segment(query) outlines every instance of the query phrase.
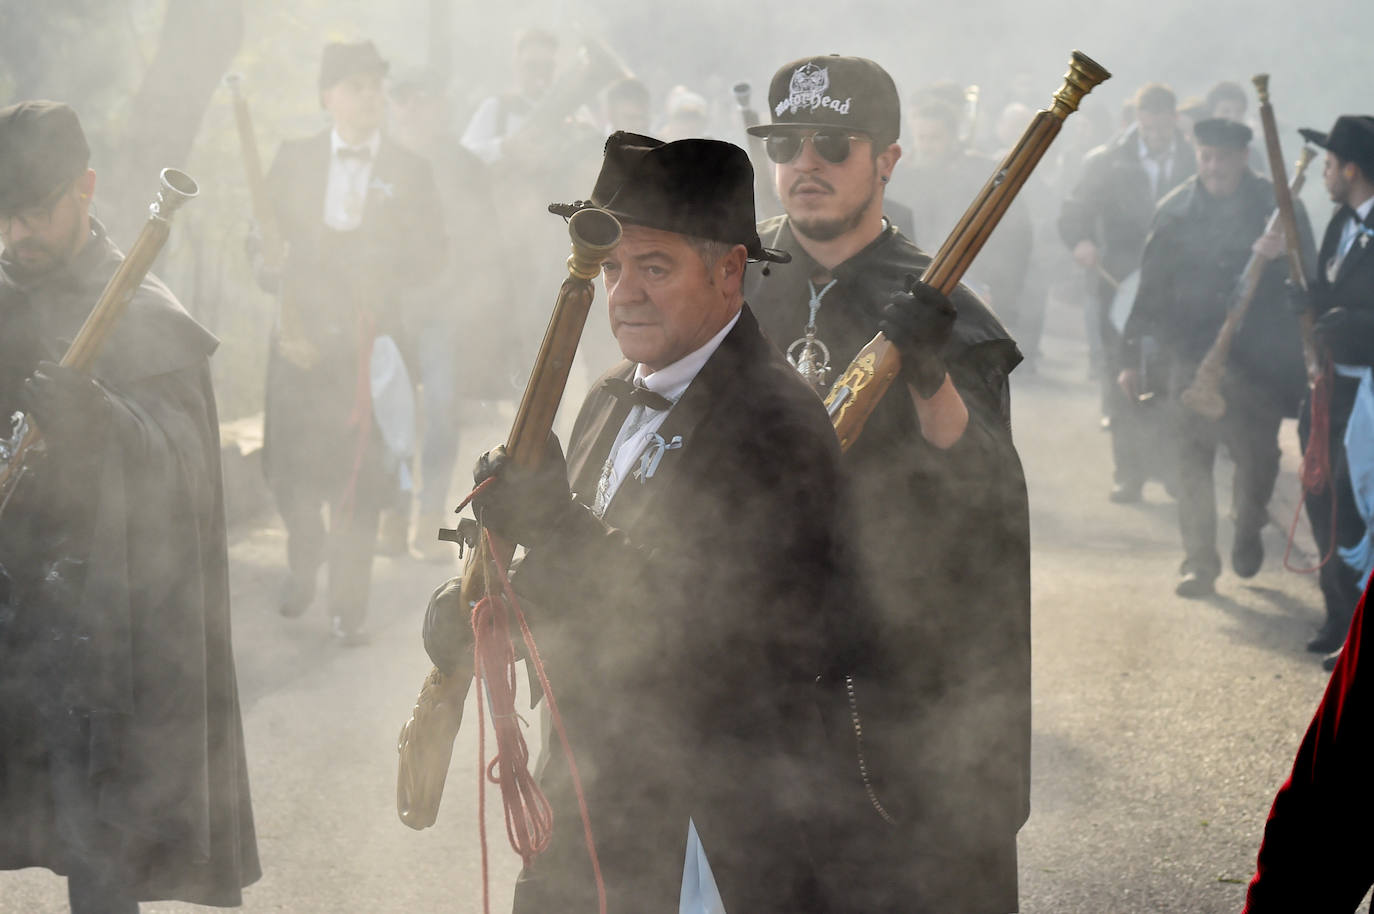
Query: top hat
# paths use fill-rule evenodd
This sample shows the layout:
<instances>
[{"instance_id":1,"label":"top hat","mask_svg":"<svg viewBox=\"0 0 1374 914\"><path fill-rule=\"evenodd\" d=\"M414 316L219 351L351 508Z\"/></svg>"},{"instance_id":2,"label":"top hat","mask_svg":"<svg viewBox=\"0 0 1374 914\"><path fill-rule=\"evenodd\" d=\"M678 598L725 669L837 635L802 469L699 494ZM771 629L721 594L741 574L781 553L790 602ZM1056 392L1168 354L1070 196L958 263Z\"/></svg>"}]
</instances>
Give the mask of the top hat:
<instances>
[{"instance_id":1,"label":"top hat","mask_svg":"<svg viewBox=\"0 0 1374 914\"><path fill-rule=\"evenodd\" d=\"M1341 159L1357 164L1369 179L1374 179L1374 116L1341 115L1328 133L1324 133L1304 127L1299 131L1306 140L1334 154Z\"/></svg>"},{"instance_id":2,"label":"top hat","mask_svg":"<svg viewBox=\"0 0 1374 914\"><path fill-rule=\"evenodd\" d=\"M606 141L604 160L589 201L550 205L549 211L567 217L589 206L607 210L622 222L714 241L745 245L750 260L783 263L790 261L788 253L764 248L757 232L753 190L753 170L745 150L724 141L692 138L666 143L650 137L619 131Z\"/></svg>"},{"instance_id":3,"label":"top hat","mask_svg":"<svg viewBox=\"0 0 1374 914\"><path fill-rule=\"evenodd\" d=\"M365 40L354 43L330 42L323 47L319 83L319 90L323 92L351 76L359 74L375 74L385 76L390 66L381 56L373 42Z\"/></svg>"}]
</instances>

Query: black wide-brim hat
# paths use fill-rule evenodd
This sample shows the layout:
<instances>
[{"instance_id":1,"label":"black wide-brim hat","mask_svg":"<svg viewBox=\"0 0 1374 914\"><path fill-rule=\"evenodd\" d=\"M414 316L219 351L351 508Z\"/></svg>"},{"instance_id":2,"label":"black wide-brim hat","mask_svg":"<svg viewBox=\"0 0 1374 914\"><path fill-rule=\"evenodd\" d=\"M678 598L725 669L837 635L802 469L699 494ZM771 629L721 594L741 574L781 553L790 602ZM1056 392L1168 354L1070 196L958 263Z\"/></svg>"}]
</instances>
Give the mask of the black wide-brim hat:
<instances>
[{"instance_id":1,"label":"black wide-brim hat","mask_svg":"<svg viewBox=\"0 0 1374 914\"><path fill-rule=\"evenodd\" d=\"M1299 132L1308 141L1332 153L1343 160L1356 163L1367 176L1374 179L1374 116L1344 115L1338 117L1330 131L1325 133L1309 128L1302 128Z\"/></svg>"},{"instance_id":2,"label":"black wide-brim hat","mask_svg":"<svg viewBox=\"0 0 1374 914\"><path fill-rule=\"evenodd\" d=\"M771 123L748 128L747 133L762 137L783 129L839 128L865 133L883 145L895 142L900 135L900 97L892 77L877 63L869 59L832 54L798 59L782 66L772 78L769 91Z\"/></svg>"},{"instance_id":3,"label":"black wide-brim hat","mask_svg":"<svg viewBox=\"0 0 1374 914\"><path fill-rule=\"evenodd\" d=\"M756 226L753 170L746 151L728 142L705 139L685 139L667 143L650 137L621 131L615 133L606 141L603 164L589 201L549 205L549 211L566 218L582 209L595 207L608 211L622 222L698 238L745 246L750 260L778 263L790 262L790 254L763 247Z\"/></svg>"},{"instance_id":4,"label":"black wide-brim hat","mask_svg":"<svg viewBox=\"0 0 1374 914\"><path fill-rule=\"evenodd\" d=\"M373 42L366 40L353 43L331 42L324 46L321 59L319 90L323 92L351 76L359 74L375 74L383 78L389 70L389 63L383 59Z\"/></svg>"},{"instance_id":5,"label":"black wide-brim hat","mask_svg":"<svg viewBox=\"0 0 1374 914\"><path fill-rule=\"evenodd\" d=\"M84 174L89 166L90 148L75 111L64 103L44 100L23 101L0 110L0 213L13 214L41 203L52 195L59 186Z\"/></svg>"}]
</instances>

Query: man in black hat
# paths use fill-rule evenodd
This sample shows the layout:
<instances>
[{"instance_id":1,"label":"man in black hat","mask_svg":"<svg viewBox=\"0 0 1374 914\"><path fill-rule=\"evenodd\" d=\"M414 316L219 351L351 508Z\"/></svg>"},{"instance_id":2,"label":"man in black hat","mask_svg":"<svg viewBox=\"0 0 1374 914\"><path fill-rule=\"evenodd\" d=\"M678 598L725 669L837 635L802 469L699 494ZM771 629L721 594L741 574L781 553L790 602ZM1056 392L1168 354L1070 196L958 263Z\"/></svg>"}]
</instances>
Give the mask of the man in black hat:
<instances>
[{"instance_id":1,"label":"man in black hat","mask_svg":"<svg viewBox=\"0 0 1374 914\"><path fill-rule=\"evenodd\" d=\"M692 821L727 910L768 913L828 910L816 891L807 830L830 822L818 806L844 791L813 728L816 678L829 672L842 627L856 624L844 616L838 444L820 402L763 336L741 293L747 260L782 261L786 255L763 248L754 225L752 168L743 149L715 140L689 139L668 143L619 131L610 137L591 201L621 219L625 235L603 268L611 328L625 356L589 393L570 436L566 466L555 441L538 471L517 471L498 448L479 461L476 480L498 479L474 504L489 528L529 549L514 584L545 612L530 611L583 785L611 912L673 911L680 900ZM595 910L596 896L566 758L556 745L541 781L554 810L553 845L524 870L514 894L516 912ZM440 670L457 667L470 610L457 604L457 581L437 592L426 621L426 646Z\"/></svg>"},{"instance_id":2,"label":"man in black hat","mask_svg":"<svg viewBox=\"0 0 1374 914\"><path fill-rule=\"evenodd\" d=\"M397 354L385 341L401 337L393 295L423 284L437 272L445 246L440 201L428 163L381 134L384 106L381 81L388 68L371 42L331 43L324 48L319 84L321 101L334 125L312 137L283 143L265 180L287 252L280 276L259 274L265 287L280 292L284 320L272 337L266 391L264 467L287 531L289 575L279 608L287 618L302 615L313 600L319 565L329 566L328 608L335 637L348 646L363 643L373 552L381 509L398 504L402 455L386 448L379 428L388 418L373 407L373 363ZM406 518L400 517L394 537L404 551ZM320 513L329 506L328 529Z\"/></svg>"},{"instance_id":3,"label":"man in black hat","mask_svg":"<svg viewBox=\"0 0 1374 914\"><path fill-rule=\"evenodd\" d=\"M1121 351L1121 327L1113 321L1113 306L1119 289L1138 269L1157 202L1195 172L1194 151L1179 132L1175 92L1160 83L1148 83L1138 90L1133 101L1134 123L1113 140L1089 153L1083 164L1083 174L1063 204L1059 219L1060 236L1084 271L1097 307L1097 331L1102 342L1105 366L1101 377L1104 415L1110 432L1115 479L1109 497L1114 503L1138 503L1148 476L1172 485L1175 468L1157 456L1166 449L1153 446L1165 431L1158 413L1127 397L1115 382L1123 366L1115 360Z\"/></svg>"},{"instance_id":4,"label":"man in black hat","mask_svg":"<svg viewBox=\"0 0 1374 914\"><path fill-rule=\"evenodd\" d=\"M930 260L883 217L884 189L900 156L900 101L891 77L873 61L855 57L823 56L797 60L779 69L770 86L771 124L752 129L764 137L785 214L759 226L765 242L792 255L792 263L770 269L749 294L765 332L820 393L881 328L901 350L903 378L882 400L841 467L856 496L854 538L858 574L878 609L883 656L873 651L854 657L851 677L862 711L866 767L883 813L861 795L852 809L858 834L846 845L851 911L1007 912L1017 907L1015 834L1028 815L1030 720L1029 562L1027 503L1023 476L1010 433L1008 375L1021 356L999 321L976 296L961 286L950 299L924 284L904 291Z\"/></svg>"},{"instance_id":5,"label":"man in black hat","mask_svg":"<svg viewBox=\"0 0 1374 914\"><path fill-rule=\"evenodd\" d=\"M23 412L44 439L45 451L30 461L5 504L0 541L0 870L43 866L67 877L72 911L78 914L128 914L143 900L179 899L209 905L238 906L242 888L259 876L230 634L228 566L216 412L208 359L218 343L151 274L137 289L88 373L57 364L123 258L89 210L97 181L78 116L65 104L32 100L0 109L0 408L5 417Z\"/></svg>"},{"instance_id":6,"label":"man in black hat","mask_svg":"<svg viewBox=\"0 0 1374 914\"><path fill-rule=\"evenodd\" d=\"M1333 375L1329 402L1306 402L1299 430L1305 452L1309 442L1314 411L1325 410L1329 417L1330 485L1307 496L1306 507L1320 555L1330 557L1319 573L1326 611L1326 622L1307 647L1314 652L1336 651L1345 639L1353 608L1370 573L1369 519L1360 513L1351 467L1367 466L1374 458L1365 447L1346 449L1346 432L1363 376L1374 364L1374 252L1369 251L1374 235L1374 117L1347 115L1339 117L1328 133L1303 128L1302 136L1327 151L1324 173L1325 186L1337 208L1328 224L1309 284L1309 299L1297 304L1318 316L1313 335L1331 362Z\"/></svg>"},{"instance_id":7,"label":"man in black hat","mask_svg":"<svg viewBox=\"0 0 1374 914\"><path fill-rule=\"evenodd\" d=\"M1178 447L1179 519L1185 555L1176 592L1185 598L1211 595L1220 570L1213 470L1218 446L1224 444L1236 465L1232 496L1235 530L1230 564L1239 578L1253 577L1264 562L1260 532L1268 521L1268 505L1279 469L1278 429L1283 416L1295 416L1305 386L1298 323L1285 303L1282 233L1264 231L1275 202L1272 185L1249 169L1250 128L1238 122L1213 117L1195 125L1197 174L1161 201L1143 256L1139 290L1124 329L1122 365L1134 366L1143 337L1158 340L1168 367L1170 405L1175 411ZM1220 420L1207 419L1178 402L1181 393L1190 385L1236 299L1238 282L1252 255L1268 260L1253 300L1231 348L1220 390L1227 407ZM1141 382L1138 370L1126 367L1118 378L1125 396L1135 397ZM1297 220L1304 250L1312 249L1310 227L1300 207Z\"/></svg>"}]
</instances>

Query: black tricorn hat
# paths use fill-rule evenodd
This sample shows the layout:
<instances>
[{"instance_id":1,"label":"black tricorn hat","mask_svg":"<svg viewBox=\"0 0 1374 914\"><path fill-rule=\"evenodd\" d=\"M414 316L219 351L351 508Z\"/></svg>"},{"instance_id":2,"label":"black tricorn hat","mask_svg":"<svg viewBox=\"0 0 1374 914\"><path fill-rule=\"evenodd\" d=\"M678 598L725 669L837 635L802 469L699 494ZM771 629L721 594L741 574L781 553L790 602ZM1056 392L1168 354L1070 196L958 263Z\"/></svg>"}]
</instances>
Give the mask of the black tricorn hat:
<instances>
[{"instance_id":1,"label":"black tricorn hat","mask_svg":"<svg viewBox=\"0 0 1374 914\"><path fill-rule=\"evenodd\" d=\"M1196 122L1193 131L1198 144L1213 147L1244 149L1253 139L1253 130L1246 125L1237 121L1225 118L1209 118Z\"/></svg>"},{"instance_id":2,"label":"black tricorn hat","mask_svg":"<svg viewBox=\"0 0 1374 914\"><path fill-rule=\"evenodd\" d=\"M750 260L786 263L791 259L787 253L764 248L757 232L753 190L753 170L745 150L727 142L705 139L685 139L667 143L647 136L619 131L607 140L602 168L589 201L549 205L549 211L567 218L583 208L595 207L606 210L623 222L713 241L745 245Z\"/></svg>"},{"instance_id":3,"label":"black tricorn hat","mask_svg":"<svg viewBox=\"0 0 1374 914\"><path fill-rule=\"evenodd\" d=\"M43 100L23 101L0 110L0 212L14 213L39 204L64 183L82 175L88 167L90 154L89 146L76 113L65 103Z\"/></svg>"},{"instance_id":4,"label":"black tricorn hat","mask_svg":"<svg viewBox=\"0 0 1374 914\"><path fill-rule=\"evenodd\" d=\"M390 66L381 56L373 42L366 40L354 43L332 42L325 45L322 52L319 82L319 91L324 91L353 75L374 73L384 77Z\"/></svg>"},{"instance_id":5,"label":"black tricorn hat","mask_svg":"<svg viewBox=\"0 0 1374 914\"><path fill-rule=\"evenodd\" d=\"M1332 153L1341 159L1358 164L1367 177L1374 179L1374 116L1344 115L1338 117L1330 132L1324 133L1304 127L1299 131L1306 140Z\"/></svg>"}]
</instances>

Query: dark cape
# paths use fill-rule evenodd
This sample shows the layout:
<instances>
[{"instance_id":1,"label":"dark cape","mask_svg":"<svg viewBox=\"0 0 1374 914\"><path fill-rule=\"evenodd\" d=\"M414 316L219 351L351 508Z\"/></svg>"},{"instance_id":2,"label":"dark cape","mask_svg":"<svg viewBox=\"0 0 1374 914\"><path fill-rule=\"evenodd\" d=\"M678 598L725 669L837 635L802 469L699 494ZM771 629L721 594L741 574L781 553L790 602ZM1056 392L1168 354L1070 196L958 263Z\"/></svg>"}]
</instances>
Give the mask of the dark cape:
<instances>
[{"instance_id":1,"label":"dark cape","mask_svg":"<svg viewBox=\"0 0 1374 914\"><path fill-rule=\"evenodd\" d=\"M260 877L231 644L228 569L216 410L208 363L218 341L187 314L165 286L150 276L132 298L91 372L110 396L113 421L78 455L52 450L35 463L0 520L0 563L8 574L0 627L0 869L44 866L64 875L76 864L106 868L140 900L174 899L226 907L241 903L241 888ZM50 275L28 281L12 264L0 260L0 407L6 416L18 409L18 393L40 359L58 361L123 257L96 224L94 237L69 265Z\"/></svg>"},{"instance_id":2,"label":"dark cape","mask_svg":"<svg viewBox=\"0 0 1374 914\"><path fill-rule=\"evenodd\" d=\"M837 843L832 853L848 857L850 894L871 892L854 910L1002 914L1017 906L1016 833L1029 814L1030 706L1030 600L1028 505L1023 471L1011 437L1008 376L1021 355L999 321L978 298L961 285L951 297L959 312L954 333L943 355L970 414L963 439L944 452L924 441L912 399L899 384L887 393L842 461L844 476L854 498L850 541L857 551L854 607L863 593L877 606L878 642L849 645L869 767L879 800L898 822L896 829L884 823L865 800L857 808L859 834L848 848ZM890 226L867 247L831 272L839 281L825 296L817 318L818 337L830 347L834 378L877 332L881 309L909 274L921 275L930 259ZM800 245L784 216L759 226L764 245L791 252L793 262L761 273L748 297L767 336L781 349L803 334L809 297L808 278L822 270ZM853 744L850 708L840 695L835 738Z\"/></svg>"},{"instance_id":3,"label":"dark cape","mask_svg":"<svg viewBox=\"0 0 1374 914\"><path fill-rule=\"evenodd\" d=\"M583 782L612 914L677 910L690 820L694 821L728 912L790 914L831 910L816 887L813 833L835 840L825 805L843 790L821 742L815 684L846 625L841 603L839 448L820 403L763 337L747 308L665 419L657 434L670 444L655 472L625 478L604 516L609 530L583 511L583 523L530 550L515 579L517 588L542 605L530 613ZM527 868L515 890L516 914L596 910L591 873L566 760L556 743L541 780L555 811L554 845ZM580 501L591 502L603 463L628 411L598 384L586 398L569 442L569 478ZM629 379L634 365L623 361L609 376Z\"/></svg>"}]
</instances>

